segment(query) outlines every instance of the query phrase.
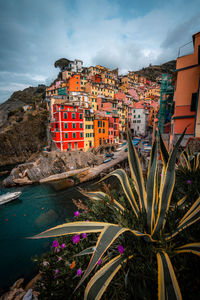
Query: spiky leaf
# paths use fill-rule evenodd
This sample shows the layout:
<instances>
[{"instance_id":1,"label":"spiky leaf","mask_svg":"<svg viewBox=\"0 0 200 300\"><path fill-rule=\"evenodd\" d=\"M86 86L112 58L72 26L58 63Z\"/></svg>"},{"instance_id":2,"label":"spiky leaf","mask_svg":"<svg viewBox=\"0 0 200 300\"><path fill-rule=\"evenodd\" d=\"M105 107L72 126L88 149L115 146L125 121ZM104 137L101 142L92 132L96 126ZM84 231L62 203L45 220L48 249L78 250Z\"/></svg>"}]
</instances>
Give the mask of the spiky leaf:
<instances>
[{"instance_id":1,"label":"spiky leaf","mask_svg":"<svg viewBox=\"0 0 200 300\"><path fill-rule=\"evenodd\" d=\"M181 300L182 298L179 286L169 257L166 252L162 251L161 251L157 253L158 273L158 296L159 300L169 300L167 299L174 300Z\"/></svg>"}]
</instances>

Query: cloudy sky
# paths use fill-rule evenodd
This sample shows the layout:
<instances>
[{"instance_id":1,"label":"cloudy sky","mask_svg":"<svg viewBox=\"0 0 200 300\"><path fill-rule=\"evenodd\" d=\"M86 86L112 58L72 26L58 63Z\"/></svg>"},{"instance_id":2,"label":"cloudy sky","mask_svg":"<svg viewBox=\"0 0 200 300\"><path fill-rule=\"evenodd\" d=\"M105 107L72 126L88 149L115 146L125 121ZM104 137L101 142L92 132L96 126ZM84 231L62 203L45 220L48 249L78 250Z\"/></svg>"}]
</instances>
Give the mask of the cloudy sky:
<instances>
[{"instance_id":1,"label":"cloudy sky","mask_svg":"<svg viewBox=\"0 0 200 300\"><path fill-rule=\"evenodd\" d=\"M59 70L54 68L54 62L58 59L64 57L72 60L76 58L82 59L85 66L100 64L112 68L118 67L121 73L147 66L151 64L160 64L177 57L179 47L192 40L192 35L200 30L200 11L199 0L171 0L165 1L159 0L32 0L0 0L0 102L5 101L14 91L23 89L31 85L35 86L42 83L49 84L56 76ZM192 50L192 44L190 44L181 50L183 55Z\"/></svg>"}]
</instances>

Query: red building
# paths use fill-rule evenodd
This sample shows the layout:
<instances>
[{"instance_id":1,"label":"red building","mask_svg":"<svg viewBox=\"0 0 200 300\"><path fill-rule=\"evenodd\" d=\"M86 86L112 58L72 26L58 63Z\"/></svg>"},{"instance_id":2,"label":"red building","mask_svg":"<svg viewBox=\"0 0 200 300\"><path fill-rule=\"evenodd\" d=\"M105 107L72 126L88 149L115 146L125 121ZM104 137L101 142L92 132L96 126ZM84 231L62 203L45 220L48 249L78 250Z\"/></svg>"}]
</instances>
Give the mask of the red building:
<instances>
[{"instance_id":1,"label":"red building","mask_svg":"<svg viewBox=\"0 0 200 300\"><path fill-rule=\"evenodd\" d=\"M100 83L101 81L101 75L100 74L96 74L91 77L93 78L91 78L94 83Z\"/></svg>"},{"instance_id":2,"label":"red building","mask_svg":"<svg viewBox=\"0 0 200 300\"><path fill-rule=\"evenodd\" d=\"M72 105L67 103L62 105L58 104L53 105L53 119L51 123L51 131L53 136L53 140L58 148L62 151L73 150L77 150L84 149L84 120L83 109Z\"/></svg>"}]
</instances>

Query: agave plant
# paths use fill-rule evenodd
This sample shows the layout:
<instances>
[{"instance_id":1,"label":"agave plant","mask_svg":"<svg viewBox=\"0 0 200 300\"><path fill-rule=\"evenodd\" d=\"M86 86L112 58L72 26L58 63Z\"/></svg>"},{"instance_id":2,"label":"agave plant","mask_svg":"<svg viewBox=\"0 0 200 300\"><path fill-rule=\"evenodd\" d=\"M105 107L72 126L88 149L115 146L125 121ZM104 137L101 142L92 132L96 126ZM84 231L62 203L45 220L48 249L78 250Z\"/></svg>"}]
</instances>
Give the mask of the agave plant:
<instances>
[{"instance_id":1,"label":"agave plant","mask_svg":"<svg viewBox=\"0 0 200 300\"><path fill-rule=\"evenodd\" d=\"M191 154L190 151L188 151L184 150L181 154L180 161L180 163L183 169L185 169L185 168L190 172L191 172L195 173L200 167L200 153L197 153Z\"/></svg>"},{"instance_id":2,"label":"agave plant","mask_svg":"<svg viewBox=\"0 0 200 300\"><path fill-rule=\"evenodd\" d=\"M172 232L166 233L165 229L167 221L167 217L170 210L170 204L175 181L175 166L178 149L185 132L184 132L175 145L173 151L169 154L164 144L160 134L153 144L149 163L146 184L144 179L141 166L137 152L133 145L130 134L128 132L128 157L132 180L134 189L124 169L118 169L112 172L103 179L105 179L111 176L115 176L119 179L124 193L127 199L134 218L141 221L143 230L137 230L137 228L128 228L115 224L100 222L76 222L66 223L52 228L33 237L34 238L44 238L62 236L71 234L90 233L100 233L97 240L95 248L91 249L86 249L85 253L92 253L90 261L76 289L80 286L87 277L91 274L98 262L104 254L115 242L120 237L127 233L134 239L142 239L146 244L146 248L151 247L157 259L158 275L158 299L182 299L181 294L177 279L169 255L189 252L195 254L200 255L200 243L190 243L176 247L173 239L183 230L196 222L200 219L200 198L198 198L181 219L176 221L176 226ZM133 246L131 255L123 253L119 255L115 255L112 259L102 266L100 270L95 273L88 283L85 292L84 299L100 299L113 278L125 262L134 263L134 255L135 251ZM87 195L94 200L102 200L110 196L100 191L96 192L88 192ZM127 213L126 208L121 205L117 200L111 198L111 203L122 216ZM163 163L162 174L159 181L158 152L160 151ZM169 244L175 245L171 248L168 254ZM134 193L133 188L137 194Z\"/></svg>"}]
</instances>

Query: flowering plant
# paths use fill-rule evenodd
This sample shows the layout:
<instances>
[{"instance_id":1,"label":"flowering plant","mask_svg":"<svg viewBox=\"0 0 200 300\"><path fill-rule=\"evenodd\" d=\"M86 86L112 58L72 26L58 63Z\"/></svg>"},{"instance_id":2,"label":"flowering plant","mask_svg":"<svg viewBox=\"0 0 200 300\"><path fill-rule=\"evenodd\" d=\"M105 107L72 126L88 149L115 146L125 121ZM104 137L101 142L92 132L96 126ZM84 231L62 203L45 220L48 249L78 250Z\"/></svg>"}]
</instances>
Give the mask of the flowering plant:
<instances>
[{"instance_id":1,"label":"flowering plant","mask_svg":"<svg viewBox=\"0 0 200 300\"><path fill-rule=\"evenodd\" d=\"M200 199L199 197L186 213L184 211L181 218L176 219L176 212L170 208L170 204L175 181L175 167L177 151L184 134L183 134L176 144L170 155L165 147L161 136L154 142L149 163L146 185L137 153L129 135L128 148L128 154L129 162L132 178L132 183L130 182L126 173L120 169L114 171L105 177L115 176L119 179L128 202L127 206L122 204L116 200L111 195L100 192L88 192L87 195L92 199L97 201L109 199L109 206L115 211L116 219L113 215L114 223L102 222L85 222L81 221L64 224L48 230L34 237L35 238L44 238L66 234L75 234L75 236L85 233L93 233L100 232L96 243L95 250L92 246L92 256L88 265L76 289L80 286L96 267L99 261L108 250L112 248L112 255L106 264L100 268L89 281L85 290L85 299L100 299L111 281L117 273L128 261L132 261L133 266L135 260L145 263L147 273L148 269L147 257L150 265L155 265L154 255L157 259L157 263L158 293L159 299L181 299L181 294L178 282L170 258L180 253L189 253L200 254L200 243L195 243L182 244L174 242L174 238L181 234L183 230L189 227L200 219ZM159 147L163 163L162 175L159 183L158 152ZM177 224L172 226L166 222L166 218L171 215ZM123 245L115 245L118 238L124 241ZM127 272L127 278L133 270ZM155 271L150 276L155 277ZM89 251L89 248L83 251Z\"/></svg>"}]
</instances>

